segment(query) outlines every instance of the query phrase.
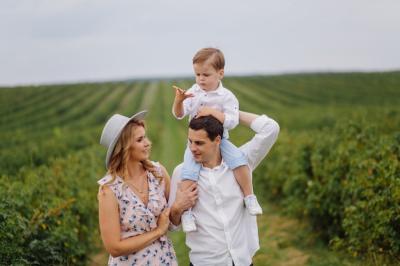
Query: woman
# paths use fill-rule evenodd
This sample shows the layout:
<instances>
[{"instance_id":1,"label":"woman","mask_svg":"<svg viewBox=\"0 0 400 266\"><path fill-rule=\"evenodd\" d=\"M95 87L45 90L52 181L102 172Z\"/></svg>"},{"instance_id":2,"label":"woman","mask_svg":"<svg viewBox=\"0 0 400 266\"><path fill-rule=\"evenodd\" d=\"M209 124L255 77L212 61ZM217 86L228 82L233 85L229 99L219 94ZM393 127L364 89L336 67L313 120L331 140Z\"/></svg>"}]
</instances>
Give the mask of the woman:
<instances>
[{"instance_id":1,"label":"woman","mask_svg":"<svg viewBox=\"0 0 400 266\"><path fill-rule=\"evenodd\" d=\"M107 175L99 181L100 187L98 196L99 204L99 220L101 235L105 248L110 254L108 265L177 265L176 255L171 242L166 236L169 224L169 214L170 210L167 206L169 192L170 178L166 170L161 164L149 161L151 142L146 138L143 119L147 111L141 111L130 118L117 114L113 115L107 122L103 130L100 142L103 146L107 147L106 164L108 171ZM181 193L181 201L173 203L190 207L197 195L197 190L193 187L187 191L184 198Z\"/></svg>"}]
</instances>

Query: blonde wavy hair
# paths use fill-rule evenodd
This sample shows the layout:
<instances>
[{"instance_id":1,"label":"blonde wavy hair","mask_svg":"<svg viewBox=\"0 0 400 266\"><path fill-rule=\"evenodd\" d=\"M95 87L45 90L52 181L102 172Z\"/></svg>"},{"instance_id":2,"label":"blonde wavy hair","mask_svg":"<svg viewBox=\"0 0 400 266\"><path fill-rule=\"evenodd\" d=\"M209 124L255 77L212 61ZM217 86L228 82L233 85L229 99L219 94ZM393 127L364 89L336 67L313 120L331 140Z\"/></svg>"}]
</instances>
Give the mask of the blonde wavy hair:
<instances>
[{"instance_id":1,"label":"blonde wavy hair","mask_svg":"<svg viewBox=\"0 0 400 266\"><path fill-rule=\"evenodd\" d=\"M139 127L146 128L143 120L138 121L136 120L131 120L124 128L116 144L113 152L111 156L108 168L108 173L113 177L107 184L114 182L117 176L120 176L124 181L128 176L128 169L127 165L129 165L130 155L133 151L132 143L133 141L133 134L135 130ZM141 162L145 170L150 172L161 182L163 178L162 174L154 164L148 159Z\"/></svg>"}]
</instances>

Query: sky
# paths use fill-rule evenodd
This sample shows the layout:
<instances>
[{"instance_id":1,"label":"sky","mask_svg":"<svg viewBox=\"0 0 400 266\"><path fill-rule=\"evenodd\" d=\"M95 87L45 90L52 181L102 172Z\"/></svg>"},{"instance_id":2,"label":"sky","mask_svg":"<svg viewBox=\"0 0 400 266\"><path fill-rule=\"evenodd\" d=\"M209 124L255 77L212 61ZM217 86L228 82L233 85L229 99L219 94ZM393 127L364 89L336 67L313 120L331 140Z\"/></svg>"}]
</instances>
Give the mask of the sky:
<instances>
[{"instance_id":1,"label":"sky","mask_svg":"<svg viewBox=\"0 0 400 266\"><path fill-rule=\"evenodd\" d=\"M147 78L193 76L192 57L197 50L204 47L217 47L224 52L226 60L225 75L274 74L331 71L387 71L400 69L400 0L338 0L334 1L308 0L252 0L248 1L228 0L179 1L175 0L108 0L1 0L0 5L0 86L10 86L28 84L43 84Z\"/></svg>"}]
</instances>

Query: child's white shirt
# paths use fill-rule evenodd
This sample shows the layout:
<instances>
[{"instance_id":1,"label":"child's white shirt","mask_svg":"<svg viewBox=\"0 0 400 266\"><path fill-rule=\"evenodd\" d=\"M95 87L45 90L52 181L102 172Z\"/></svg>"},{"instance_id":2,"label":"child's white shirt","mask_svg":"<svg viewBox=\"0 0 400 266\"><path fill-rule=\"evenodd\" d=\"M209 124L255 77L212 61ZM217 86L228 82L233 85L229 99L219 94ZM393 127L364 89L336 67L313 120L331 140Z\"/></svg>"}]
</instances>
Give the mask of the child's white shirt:
<instances>
[{"instance_id":1,"label":"child's white shirt","mask_svg":"<svg viewBox=\"0 0 400 266\"><path fill-rule=\"evenodd\" d=\"M189 121L196 116L200 108L206 106L213 108L219 111L224 113L225 117L224 124L223 124L225 131L224 133L225 137L228 137L227 130L230 130L236 127L239 123L239 103L237 99L233 93L229 90L223 87L222 82L220 82L219 86L216 90L210 91L205 91L195 84L186 92L191 93L195 96L185 99L183 102L183 107L184 111L183 115L179 118L175 113L173 109L172 111L173 115L178 119L182 119L188 115L189 117Z\"/></svg>"}]
</instances>

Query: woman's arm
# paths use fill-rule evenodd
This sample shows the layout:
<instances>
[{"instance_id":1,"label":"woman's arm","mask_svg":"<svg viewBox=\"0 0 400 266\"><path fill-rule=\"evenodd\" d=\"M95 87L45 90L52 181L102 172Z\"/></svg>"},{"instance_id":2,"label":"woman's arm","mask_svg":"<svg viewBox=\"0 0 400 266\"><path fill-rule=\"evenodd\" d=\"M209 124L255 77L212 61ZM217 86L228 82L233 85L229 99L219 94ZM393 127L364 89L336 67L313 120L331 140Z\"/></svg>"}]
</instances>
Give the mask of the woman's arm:
<instances>
[{"instance_id":1,"label":"woman's arm","mask_svg":"<svg viewBox=\"0 0 400 266\"><path fill-rule=\"evenodd\" d=\"M99 208L99 221L101 236L106 250L114 257L131 254L131 253L136 252L146 247L166 233L169 223L169 209L164 210L162 214L159 216L158 223L158 227L148 232L136 236L121 240L120 238L121 232L119 221L119 210L118 203L113 193L109 187L103 186L98 194Z\"/></svg>"}]
</instances>

